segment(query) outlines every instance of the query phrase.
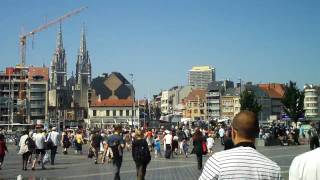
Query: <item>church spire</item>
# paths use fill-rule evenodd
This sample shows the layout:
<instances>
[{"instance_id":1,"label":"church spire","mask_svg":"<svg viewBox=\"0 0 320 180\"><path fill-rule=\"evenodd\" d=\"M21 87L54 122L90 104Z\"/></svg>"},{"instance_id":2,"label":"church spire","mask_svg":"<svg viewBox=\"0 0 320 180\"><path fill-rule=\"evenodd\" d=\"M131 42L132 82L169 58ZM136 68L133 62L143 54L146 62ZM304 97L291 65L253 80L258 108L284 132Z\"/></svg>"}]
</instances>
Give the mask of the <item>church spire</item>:
<instances>
[{"instance_id":1,"label":"church spire","mask_svg":"<svg viewBox=\"0 0 320 180\"><path fill-rule=\"evenodd\" d=\"M85 25L83 24L81 32L81 36L80 47L80 53L82 54L86 53L87 49L86 51L86 40L85 29Z\"/></svg>"},{"instance_id":2,"label":"church spire","mask_svg":"<svg viewBox=\"0 0 320 180\"><path fill-rule=\"evenodd\" d=\"M63 49L63 44L62 31L61 24L60 22L58 35L57 38L57 49Z\"/></svg>"}]
</instances>

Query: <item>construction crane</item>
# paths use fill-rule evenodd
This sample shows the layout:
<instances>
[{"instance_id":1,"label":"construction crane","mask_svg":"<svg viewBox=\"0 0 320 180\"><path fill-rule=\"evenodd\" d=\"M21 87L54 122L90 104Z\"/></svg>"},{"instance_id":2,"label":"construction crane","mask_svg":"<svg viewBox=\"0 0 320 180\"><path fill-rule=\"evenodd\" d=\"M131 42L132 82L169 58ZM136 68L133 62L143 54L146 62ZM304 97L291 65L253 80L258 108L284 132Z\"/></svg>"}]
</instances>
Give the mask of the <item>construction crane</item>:
<instances>
[{"instance_id":1,"label":"construction crane","mask_svg":"<svg viewBox=\"0 0 320 180\"><path fill-rule=\"evenodd\" d=\"M86 6L79 8L72 11L68 13L53 20L52 20L45 24L27 33L20 35L19 39L20 47L20 65L16 67L20 69L20 78L19 93L19 97L17 101L17 105L19 106L19 110L17 114L21 116L21 117L24 116L25 112L25 107L23 107L24 105L26 93L24 86L25 84L24 79L26 78L26 74L28 73L25 72L26 66L25 68L26 62L26 48L27 38L31 36L33 36L37 33L46 29L58 23L60 23L66 19L70 17L79 13L87 8L87 6Z\"/></svg>"},{"instance_id":2,"label":"construction crane","mask_svg":"<svg viewBox=\"0 0 320 180\"><path fill-rule=\"evenodd\" d=\"M26 62L26 49L27 37L32 36L36 33L37 33L48 28L49 27L58 23L60 23L66 19L81 12L82 11L88 7L86 6L79 8L72 11L56 19L52 20L49 22L35 29L28 33L21 35L19 39L20 45L20 66L24 67Z\"/></svg>"}]
</instances>

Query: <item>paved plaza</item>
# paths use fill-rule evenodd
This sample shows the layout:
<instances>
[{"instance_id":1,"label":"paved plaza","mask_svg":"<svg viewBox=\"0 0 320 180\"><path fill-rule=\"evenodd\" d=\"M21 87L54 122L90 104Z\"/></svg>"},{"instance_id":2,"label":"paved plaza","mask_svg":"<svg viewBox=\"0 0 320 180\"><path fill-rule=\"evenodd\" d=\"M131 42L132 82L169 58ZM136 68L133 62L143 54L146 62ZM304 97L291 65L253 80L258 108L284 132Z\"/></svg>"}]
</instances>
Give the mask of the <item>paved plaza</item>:
<instances>
[{"instance_id":1,"label":"paved plaza","mask_svg":"<svg viewBox=\"0 0 320 180\"><path fill-rule=\"evenodd\" d=\"M111 180L113 179L112 172L113 168L112 164L104 163L106 164L94 164L93 160L87 158L86 155L73 155L71 150L69 155L63 155L60 148L56 158L56 166L47 165L47 170L41 170L41 167L37 167L36 171L31 171L30 168L26 171L21 171L21 156L16 153L15 146L9 144L9 154L7 154L3 168L0 172L0 180L5 179L16 179L20 175L23 179L30 180L37 179L41 180L52 179L98 179ZM147 169L146 179L155 180L197 180L201 172L197 169L196 158L192 155L187 159L182 156L177 157L168 160L163 158L155 159L153 156L152 160ZM308 151L308 146L293 146L285 147L281 146L263 147L258 148L258 151L275 161L280 165L284 179L288 179L288 170L292 161L295 156L304 152ZM136 171L135 166L130 153L126 151L121 171L121 180L134 180ZM217 144L216 151L222 150L221 146ZM208 157L208 156L204 158L204 163Z\"/></svg>"}]
</instances>

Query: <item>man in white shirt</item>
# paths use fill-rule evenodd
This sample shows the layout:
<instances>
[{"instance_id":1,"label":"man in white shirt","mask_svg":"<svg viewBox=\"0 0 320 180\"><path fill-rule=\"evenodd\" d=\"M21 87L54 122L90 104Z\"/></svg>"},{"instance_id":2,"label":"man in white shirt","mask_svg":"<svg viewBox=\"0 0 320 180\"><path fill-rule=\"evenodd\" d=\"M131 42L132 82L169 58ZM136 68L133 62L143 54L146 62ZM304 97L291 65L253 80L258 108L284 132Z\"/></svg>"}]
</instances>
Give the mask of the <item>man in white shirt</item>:
<instances>
[{"instance_id":1,"label":"man in white shirt","mask_svg":"<svg viewBox=\"0 0 320 180\"><path fill-rule=\"evenodd\" d=\"M320 179L320 148L318 148L311 151L302 154L294 158L290 167L289 172L289 180L316 180Z\"/></svg>"},{"instance_id":2,"label":"man in white shirt","mask_svg":"<svg viewBox=\"0 0 320 180\"><path fill-rule=\"evenodd\" d=\"M55 155L56 155L58 144L59 146L60 138L59 133L55 130L57 130L56 127L53 127L51 132L49 133L47 138L47 142L51 140L53 145L50 150L51 150L51 165L54 165Z\"/></svg>"},{"instance_id":3,"label":"man in white shirt","mask_svg":"<svg viewBox=\"0 0 320 180\"><path fill-rule=\"evenodd\" d=\"M255 148L255 137L258 135L259 129L258 121L256 116L253 112L247 111L242 111L234 117L232 124L232 139L235 145L235 148L216 153L209 158L206 163L199 179L200 180L233 179L238 180L256 179L257 180L281 180L281 174L280 167L274 162L265 156L258 152Z\"/></svg>"},{"instance_id":4,"label":"man in white shirt","mask_svg":"<svg viewBox=\"0 0 320 180\"><path fill-rule=\"evenodd\" d=\"M36 153L35 151L36 155L34 161L33 159L32 170L35 170L36 161L40 162L42 165L42 169L47 169L44 166L43 159L45 155L45 149L44 144L46 140L45 135L44 135L42 130L41 129L37 129L37 133L33 136L33 140L35 141L36 147Z\"/></svg>"},{"instance_id":5,"label":"man in white shirt","mask_svg":"<svg viewBox=\"0 0 320 180\"><path fill-rule=\"evenodd\" d=\"M172 142L173 136L172 136L170 131L166 130L166 135L164 137L165 150L166 152L165 151L165 156L166 158L170 158L172 153Z\"/></svg>"},{"instance_id":6,"label":"man in white shirt","mask_svg":"<svg viewBox=\"0 0 320 180\"><path fill-rule=\"evenodd\" d=\"M221 140L221 145L224 145L224 137L225 131L221 126L219 130L220 142Z\"/></svg>"}]
</instances>

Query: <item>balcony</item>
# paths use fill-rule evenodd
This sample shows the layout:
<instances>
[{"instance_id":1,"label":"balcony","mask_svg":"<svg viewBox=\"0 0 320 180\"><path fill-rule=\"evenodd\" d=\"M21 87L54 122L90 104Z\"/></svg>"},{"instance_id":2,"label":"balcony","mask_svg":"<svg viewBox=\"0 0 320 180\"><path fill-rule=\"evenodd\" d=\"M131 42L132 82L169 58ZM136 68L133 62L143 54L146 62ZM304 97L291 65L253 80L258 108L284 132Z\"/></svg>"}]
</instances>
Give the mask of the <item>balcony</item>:
<instances>
[{"instance_id":1,"label":"balcony","mask_svg":"<svg viewBox=\"0 0 320 180\"><path fill-rule=\"evenodd\" d=\"M45 108L45 105L43 104L31 104L30 107L33 108Z\"/></svg>"},{"instance_id":2,"label":"balcony","mask_svg":"<svg viewBox=\"0 0 320 180\"><path fill-rule=\"evenodd\" d=\"M46 92L46 89L44 88L32 88L31 87L30 92Z\"/></svg>"},{"instance_id":3,"label":"balcony","mask_svg":"<svg viewBox=\"0 0 320 180\"><path fill-rule=\"evenodd\" d=\"M30 112L30 115L33 116L45 116L45 113L43 112Z\"/></svg>"},{"instance_id":4,"label":"balcony","mask_svg":"<svg viewBox=\"0 0 320 180\"><path fill-rule=\"evenodd\" d=\"M30 96L30 100L45 100L46 99L45 96Z\"/></svg>"}]
</instances>

